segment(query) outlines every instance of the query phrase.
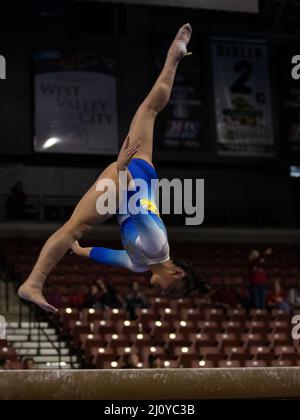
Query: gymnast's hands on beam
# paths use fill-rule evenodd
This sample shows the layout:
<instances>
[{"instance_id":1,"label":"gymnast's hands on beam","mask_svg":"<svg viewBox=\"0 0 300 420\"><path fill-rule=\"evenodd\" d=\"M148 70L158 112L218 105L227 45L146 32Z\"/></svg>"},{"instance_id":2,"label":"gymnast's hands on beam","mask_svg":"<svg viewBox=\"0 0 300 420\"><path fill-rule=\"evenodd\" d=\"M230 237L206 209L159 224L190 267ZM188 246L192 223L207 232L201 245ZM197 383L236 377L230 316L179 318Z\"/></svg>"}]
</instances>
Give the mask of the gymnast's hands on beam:
<instances>
[{"instance_id":1,"label":"gymnast's hands on beam","mask_svg":"<svg viewBox=\"0 0 300 420\"><path fill-rule=\"evenodd\" d=\"M118 172L126 170L131 160L137 152L139 150L141 143L141 141L134 142L134 143L130 145L130 139L129 134L123 144L118 156L117 163L117 168Z\"/></svg>"}]
</instances>

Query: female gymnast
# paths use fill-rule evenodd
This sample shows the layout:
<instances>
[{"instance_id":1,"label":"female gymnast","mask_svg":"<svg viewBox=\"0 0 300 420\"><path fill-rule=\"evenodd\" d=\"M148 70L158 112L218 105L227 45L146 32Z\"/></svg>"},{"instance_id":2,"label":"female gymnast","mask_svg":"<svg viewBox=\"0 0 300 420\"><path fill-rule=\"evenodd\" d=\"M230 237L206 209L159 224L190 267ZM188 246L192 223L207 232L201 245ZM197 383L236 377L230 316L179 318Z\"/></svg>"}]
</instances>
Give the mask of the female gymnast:
<instances>
[{"instance_id":1,"label":"female gymnast","mask_svg":"<svg viewBox=\"0 0 300 420\"><path fill-rule=\"evenodd\" d=\"M189 264L183 261L172 261L170 255L167 233L156 206L154 196L154 187L157 175L152 163L153 139L154 124L158 113L163 110L169 101L178 65L183 58L188 55L187 46L191 39L192 29L190 24L185 24L179 30L168 52L165 64L161 73L149 94L138 109L131 124L129 133L120 151L117 161L108 166L102 173L97 181L82 198L68 222L50 237L45 244L33 269L28 278L18 291L19 296L23 299L34 303L47 312L57 313L57 309L49 304L43 296L43 286L48 275L70 248L78 255L90 258L100 263L120 267L125 267L136 272L152 271L151 284L161 289L164 294L174 297L186 296L195 290L205 294L209 289L205 282L197 279L193 269ZM99 181L109 179L117 187L112 194L119 190L120 183L119 174L123 171L127 171L127 181L128 195L127 200L134 193L128 184L140 179L144 180L148 188L144 197L139 200L139 206L145 210L137 214L117 214L124 250L112 250L101 248L81 248L78 242L94 225L103 223L113 215L104 211L98 212L96 203L102 193L96 190ZM120 207L121 197L116 193L115 199Z\"/></svg>"}]
</instances>

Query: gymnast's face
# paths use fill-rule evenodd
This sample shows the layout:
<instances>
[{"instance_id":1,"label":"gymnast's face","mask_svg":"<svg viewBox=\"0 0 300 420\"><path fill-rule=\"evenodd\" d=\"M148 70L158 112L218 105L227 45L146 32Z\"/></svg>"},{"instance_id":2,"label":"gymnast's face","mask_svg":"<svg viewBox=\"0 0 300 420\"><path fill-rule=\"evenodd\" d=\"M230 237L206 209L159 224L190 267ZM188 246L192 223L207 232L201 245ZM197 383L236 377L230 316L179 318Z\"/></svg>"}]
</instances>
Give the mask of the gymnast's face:
<instances>
[{"instance_id":1,"label":"gymnast's face","mask_svg":"<svg viewBox=\"0 0 300 420\"><path fill-rule=\"evenodd\" d=\"M178 298L184 296L185 284L183 280L186 274L185 271L181 268L174 264L170 261L167 265L162 265L161 269L154 272L151 278L151 284L157 289L161 291L162 295L169 296L174 298Z\"/></svg>"}]
</instances>

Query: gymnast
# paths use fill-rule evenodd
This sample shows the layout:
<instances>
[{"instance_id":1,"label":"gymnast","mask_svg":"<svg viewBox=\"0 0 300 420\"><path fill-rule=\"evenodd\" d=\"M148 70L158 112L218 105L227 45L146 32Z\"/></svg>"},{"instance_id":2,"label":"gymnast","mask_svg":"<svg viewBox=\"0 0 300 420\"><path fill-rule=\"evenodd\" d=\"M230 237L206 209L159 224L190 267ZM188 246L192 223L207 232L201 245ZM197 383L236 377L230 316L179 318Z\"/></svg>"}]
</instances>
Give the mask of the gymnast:
<instances>
[{"instance_id":1,"label":"gymnast","mask_svg":"<svg viewBox=\"0 0 300 420\"><path fill-rule=\"evenodd\" d=\"M166 229L160 217L155 201L155 184L158 178L152 162L154 124L158 113L163 110L169 101L177 69L181 60L188 55L187 46L191 39L192 29L190 24L185 24L179 30L170 48L162 71L149 94L138 109L131 124L129 132L116 161L107 167L101 174L97 181L82 198L75 209L73 214L66 224L51 236L45 244L31 273L18 292L19 297L27 301L34 303L47 312L57 313L57 309L48 303L43 295L43 286L49 274L70 248L79 256L87 257L102 264L126 268L135 272L151 271L151 284L161 290L163 294L175 298L187 296L194 291L205 294L209 289L206 283L196 277L193 267L184 260L171 260ZM111 191L118 208L116 212L124 250L112 250L98 247L92 248L81 248L78 241L96 225L103 223L113 215L108 211L99 211L98 200L105 191L99 192L98 184L105 180L111 180L117 188ZM145 195L138 201L137 206L144 211L124 214L118 213L122 201L120 173L125 173L127 198L128 201L134 192L135 181L142 179L148 187L145 191Z\"/></svg>"}]
</instances>

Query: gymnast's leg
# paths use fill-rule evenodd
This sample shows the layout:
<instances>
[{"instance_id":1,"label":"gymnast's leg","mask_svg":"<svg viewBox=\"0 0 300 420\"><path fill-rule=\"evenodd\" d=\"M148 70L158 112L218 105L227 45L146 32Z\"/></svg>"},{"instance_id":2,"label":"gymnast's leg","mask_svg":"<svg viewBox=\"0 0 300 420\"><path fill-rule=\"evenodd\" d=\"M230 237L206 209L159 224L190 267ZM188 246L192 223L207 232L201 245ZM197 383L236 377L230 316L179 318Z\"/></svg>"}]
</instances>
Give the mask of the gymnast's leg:
<instances>
[{"instance_id":1,"label":"gymnast's leg","mask_svg":"<svg viewBox=\"0 0 300 420\"><path fill-rule=\"evenodd\" d=\"M157 114L163 110L167 104L170 98L176 73L177 68L180 62L187 54L187 46L191 38L192 32L192 27L188 24L184 24L179 30L168 52L166 60L162 71L152 89L137 111L131 124L129 133L130 141L134 142L140 139L141 143L138 153L135 156L152 163L153 143L153 134L155 121Z\"/></svg>"},{"instance_id":2,"label":"gymnast's leg","mask_svg":"<svg viewBox=\"0 0 300 420\"><path fill-rule=\"evenodd\" d=\"M113 181L116 186L116 191L109 192L112 194L118 193L119 178L117 161L105 169L98 180L85 195L78 204L73 214L68 222L60 229L51 236L45 244L33 269L27 280L20 288L18 293L21 298L36 304L46 311L56 313L57 309L48 304L42 293L44 283L49 274L70 248L72 244L82 238L85 234L91 230L94 225L103 223L111 217L109 213L101 215L97 212L96 203L101 194L96 187L97 182L101 179L108 179ZM128 149L123 147L119 156L123 153L127 156L121 160L123 164L128 164L133 154L138 150L138 144ZM118 195L110 198L118 203ZM129 159L128 154L129 149Z\"/></svg>"}]
</instances>

